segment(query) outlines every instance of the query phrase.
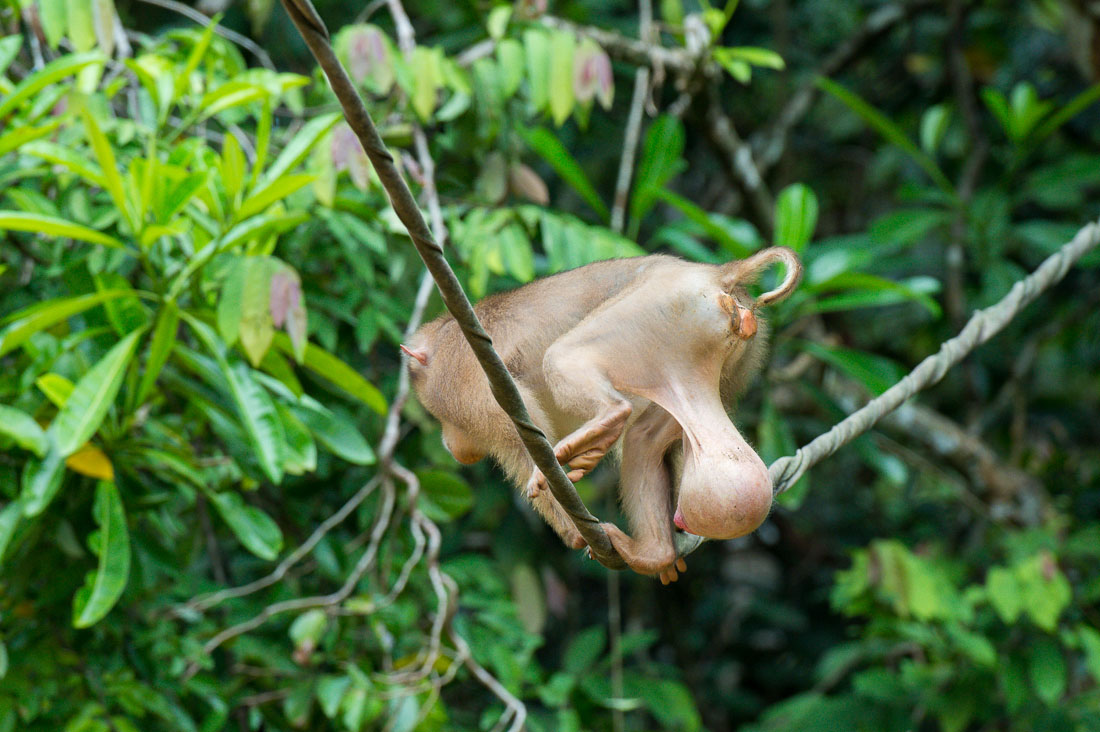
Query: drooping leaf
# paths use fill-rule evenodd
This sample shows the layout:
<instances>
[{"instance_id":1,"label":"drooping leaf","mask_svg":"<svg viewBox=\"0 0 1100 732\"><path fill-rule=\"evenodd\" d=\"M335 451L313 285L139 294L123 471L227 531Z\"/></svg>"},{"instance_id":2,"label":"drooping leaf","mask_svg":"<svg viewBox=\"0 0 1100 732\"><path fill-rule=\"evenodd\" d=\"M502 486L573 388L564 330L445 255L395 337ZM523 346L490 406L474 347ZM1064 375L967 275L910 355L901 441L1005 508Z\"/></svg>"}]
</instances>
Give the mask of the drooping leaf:
<instances>
[{"instance_id":1,"label":"drooping leaf","mask_svg":"<svg viewBox=\"0 0 1100 732\"><path fill-rule=\"evenodd\" d=\"M92 228L63 219L42 214L13 211L0 211L0 230L26 231L59 237L69 238L119 249L126 248L122 241Z\"/></svg>"},{"instance_id":2,"label":"drooping leaf","mask_svg":"<svg viewBox=\"0 0 1100 732\"><path fill-rule=\"evenodd\" d=\"M89 537L89 544L99 558L98 569L87 574L84 586L74 595L73 608L73 626L79 628L89 627L104 618L122 595L128 581L131 558L130 542L122 500L114 483L107 481L100 481L97 486L93 514L99 529Z\"/></svg>"},{"instance_id":3,"label":"drooping leaf","mask_svg":"<svg viewBox=\"0 0 1100 732\"><path fill-rule=\"evenodd\" d=\"M420 507L429 518L441 522L454 520L468 511L473 506L473 491L467 482L452 473L431 470L416 472L421 484Z\"/></svg>"},{"instance_id":4,"label":"drooping leaf","mask_svg":"<svg viewBox=\"0 0 1100 732\"><path fill-rule=\"evenodd\" d=\"M270 561L275 559L283 547L283 535L277 523L266 513L257 507L246 504L237 492L228 491L219 493L209 493L210 499L224 520L246 549L258 557Z\"/></svg>"},{"instance_id":5,"label":"drooping leaf","mask_svg":"<svg viewBox=\"0 0 1100 732\"><path fill-rule=\"evenodd\" d=\"M555 124L560 127L572 112L576 101L574 91L573 70L576 41L571 31L557 30L550 33L549 55L551 60L549 74L549 102L552 118Z\"/></svg>"},{"instance_id":6,"label":"drooping leaf","mask_svg":"<svg viewBox=\"0 0 1100 732\"><path fill-rule=\"evenodd\" d=\"M303 362L304 366L358 400L380 415L385 413L389 409L384 395L372 384L353 369L338 358L315 344L309 343L306 347ZM275 333L274 345L288 355L294 355L294 348L289 338L281 333Z\"/></svg>"},{"instance_id":7,"label":"drooping leaf","mask_svg":"<svg viewBox=\"0 0 1100 732\"><path fill-rule=\"evenodd\" d=\"M0 101L0 122L25 100L34 97L49 85L76 74L89 65L104 62L104 57L97 52L64 55L47 64L40 70L24 78L7 97Z\"/></svg>"},{"instance_id":8,"label":"drooping leaf","mask_svg":"<svg viewBox=\"0 0 1100 732\"><path fill-rule=\"evenodd\" d=\"M350 420L311 399L305 398L298 404L292 405L291 410L310 430L321 446L346 461L359 465L370 465L376 461L376 457L370 445Z\"/></svg>"}]
</instances>

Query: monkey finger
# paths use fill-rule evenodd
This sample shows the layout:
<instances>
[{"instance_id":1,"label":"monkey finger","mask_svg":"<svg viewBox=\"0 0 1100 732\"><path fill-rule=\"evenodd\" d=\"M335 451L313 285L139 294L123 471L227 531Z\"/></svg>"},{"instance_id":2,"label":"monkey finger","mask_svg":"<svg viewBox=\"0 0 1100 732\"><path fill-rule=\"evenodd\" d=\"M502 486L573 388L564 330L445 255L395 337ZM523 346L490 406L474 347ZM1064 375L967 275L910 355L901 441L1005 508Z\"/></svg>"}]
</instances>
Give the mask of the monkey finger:
<instances>
[{"instance_id":1,"label":"monkey finger","mask_svg":"<svg viewBox=\"0 0 1100 732\"><path fill-rule=\"evenodd\" d=\"M670 582L670 580L669 580L664 572L662 572L659 576L660 581L662 584L667 586Z\"/></svg>"},{"instance_id":2,"label":"monkey finger","mask_svg":"<svg viewBox=\"0 0 1100 732\"><path fill-rule=\"evenodd\" d=\"M575 483L581 479L586 473L586 471L578 469L579 470L571 470L566 474L570 481Z\"/></svg>"},{"instance_id":3,"label":"monkey finger","mask_svg":"<svg viewBox=\"0 0 1100 732\"><path fill-rule=\"evenodd\" d=\"M686 572L686 561L681 557L676 560L675 565L679 570L681 572Z\"/></svg>"}]
</instances>

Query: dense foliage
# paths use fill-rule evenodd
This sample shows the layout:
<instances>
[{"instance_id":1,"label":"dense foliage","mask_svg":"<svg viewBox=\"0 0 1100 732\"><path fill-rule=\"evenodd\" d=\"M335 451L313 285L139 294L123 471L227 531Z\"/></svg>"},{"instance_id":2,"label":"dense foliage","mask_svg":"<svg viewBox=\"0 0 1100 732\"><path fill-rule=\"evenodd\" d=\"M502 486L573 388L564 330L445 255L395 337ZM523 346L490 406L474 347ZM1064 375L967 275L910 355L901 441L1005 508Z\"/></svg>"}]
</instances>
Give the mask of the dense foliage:
<instances>
[{"instance_id":1,"label":"dense foliage","mask_svg":"<svg viewBox=\"0 0 1100 732\"><path fill-rule=\"evenodd\" d=\"M353 135L278 2L200 3L226 14L206 22L137 0L8 0L0 19L0 731L487 729L525 717L528 729L1100 730L1100 255L1095 253L936 387L801 479L753 537L702 546L677 585L613 574L563 547L490 465L460 468L440 444L438 426L407 394L397 350L411 324L441 311L437 299L417 304L423 269ZM734 415L768 462L792 451L897 379L1100 213L1100 59L1092 55L1100 18L1075 1L873 2L659 2L652 29L632 2L407 3L415 41L390 3L317 2L337 51L446 242L448 255L472 298L596 260L662 250L700 261L728 261L773 242L797 248L808 271L799 291L772 314L772 360ZM596 515L615 517L615 470L607 465L577 487Z\"/></svg>"}]
</instances>

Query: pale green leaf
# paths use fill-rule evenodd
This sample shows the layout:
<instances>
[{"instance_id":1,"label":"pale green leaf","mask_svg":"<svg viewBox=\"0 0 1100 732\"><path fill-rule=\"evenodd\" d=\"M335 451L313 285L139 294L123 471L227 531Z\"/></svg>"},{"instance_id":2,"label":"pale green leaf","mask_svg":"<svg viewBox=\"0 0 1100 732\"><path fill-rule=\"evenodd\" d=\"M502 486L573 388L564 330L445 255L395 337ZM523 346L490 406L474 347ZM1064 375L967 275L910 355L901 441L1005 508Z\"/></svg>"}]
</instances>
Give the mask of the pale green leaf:
<instances>
[{"instance_id":1,"label":"pale green leaf","mask_svg":"<svg viewBox=\"0 0 1100 732\"><path fill-rule=\"evenodd\" d=\"M550 108L553 121L559 127L567 120L575 105L573 67L576 44L573 34L568 31L558 30L551 33L549 46L550 66L548 91Z\"/></svg>"},{"instance_id":2,"label":"pale green leaf","mask_svg":"<svg viewBox=\"0 0 1100 732\"><path fill-rule=\"evenodd\" d=\"M11 439L21 448L32 452L40 458L45 455L49 445L45 432L31 416L22 411L15 408L0 404L0 435Z\"/></svg>"},{"instance_id":3,"label":"pale green leaf","mask_svg":"<svg viewBox=\"0 0 1100 732\"><path fill-rule=\"evenodd\" d=\"M99 559L97 570L88 574L84 586L74 595L73 612L73 626L79 628L88 627L96 623L108 613L122 595L128 581L131 559L131 551L124 507L115 484L107 481L100 481L97 486L93 515L99 528L90 540Z\"/></svg>"},{"instance_id":4,"label":"pale green leaf","mask_svg":"<svg viewBox=\"0 0 1100 732\"><path fill-rule=\"evenodd\" d=\"M115 248L125 248L123 242L97 230L59 218L40 214L11 211L0 211L0 231L8 230L34 232L51 236L64 237Z\"/></svg>"},{"instance_id":5,"label":"pale green leaf","mask_svg":"<svg viewBox=\"0 0 1100 732\"><path fill-rule=\"evenodd\" d=\"M0 121L2 121L25 100L34 98L49 85L76 74L93 63L101 63L105 60L101 54L94 52L62 56L49 63L40 70L24 78L7 97L0 101Z\"/></svg>"}]
</instances>

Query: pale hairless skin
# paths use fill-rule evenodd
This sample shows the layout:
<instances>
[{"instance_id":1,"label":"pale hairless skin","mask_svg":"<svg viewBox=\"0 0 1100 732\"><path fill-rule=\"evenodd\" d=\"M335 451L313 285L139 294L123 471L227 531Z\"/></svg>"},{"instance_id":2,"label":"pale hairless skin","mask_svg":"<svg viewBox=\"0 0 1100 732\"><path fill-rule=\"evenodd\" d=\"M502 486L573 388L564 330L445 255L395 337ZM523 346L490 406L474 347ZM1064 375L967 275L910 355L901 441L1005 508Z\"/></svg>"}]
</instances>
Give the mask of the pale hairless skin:
<instances>
[{"instance_id":1,"label":"pale hairless skin","mask_svg":"<svg viewBox=\"0 0 1100 732\"><path fill-rule=\"evenodd\" d=\"M801 277L801 265L793 251L779 246L722 266L691 263L661 255L596 263L535 282L517 290L487 298L475 308L516 382L534 421L555 445L555 454L574 482L590 471L621 440L620 496L634 536L609 523L602 524L615 548L633 570L672 582L686 566L674 550L673 527L715 540L750 534L766 518L772 502L772 486L765 464L732 423L725 408L749 381L763 359L767 335L757 309L788 297ZM585 543L536 470L510 421L491 396L488 382L454 321L447 315L424 326L403 349L410 355L410 372L421 403L442 422L444 443L459 462L471 463L491 454L569 546L580 549ZM753 300L743 288L774 263L784 263L786 275L779 287ZM665 457L678 441L683 455L678 477L670 470Z\"/></svg>"}]
</instances>

